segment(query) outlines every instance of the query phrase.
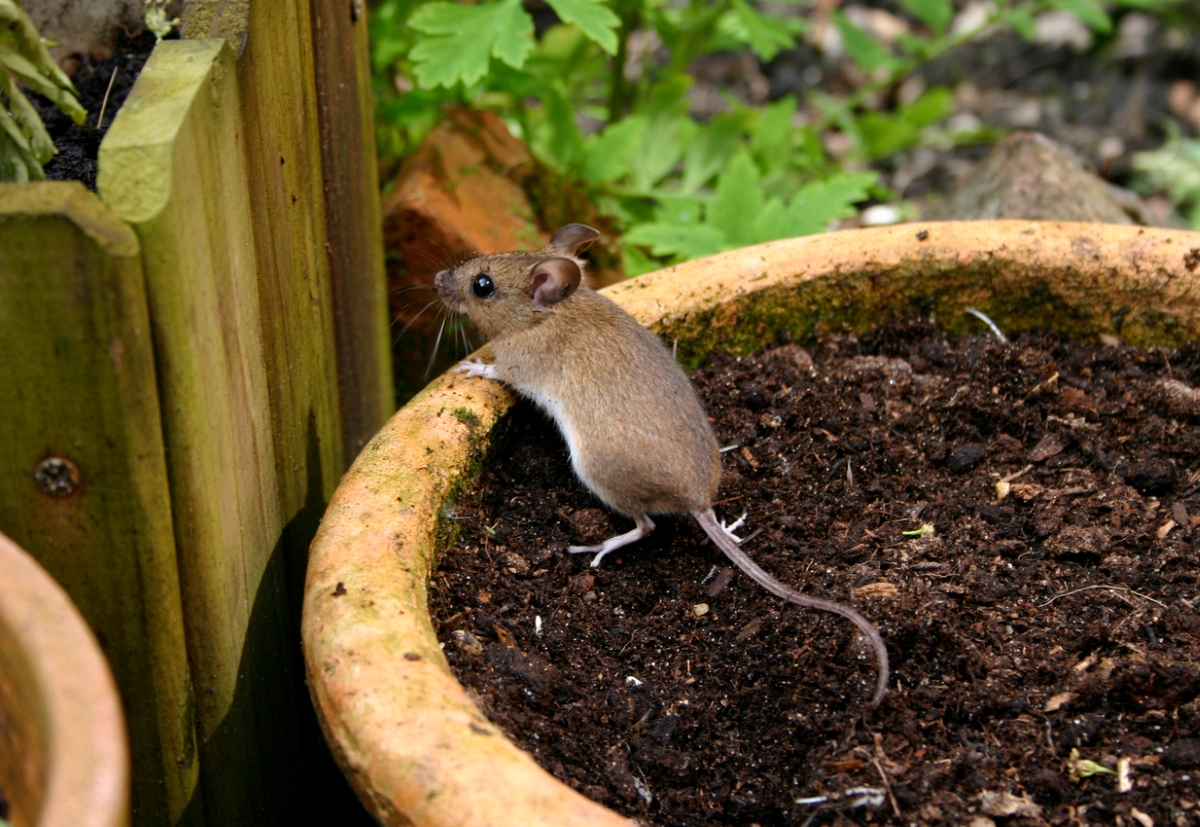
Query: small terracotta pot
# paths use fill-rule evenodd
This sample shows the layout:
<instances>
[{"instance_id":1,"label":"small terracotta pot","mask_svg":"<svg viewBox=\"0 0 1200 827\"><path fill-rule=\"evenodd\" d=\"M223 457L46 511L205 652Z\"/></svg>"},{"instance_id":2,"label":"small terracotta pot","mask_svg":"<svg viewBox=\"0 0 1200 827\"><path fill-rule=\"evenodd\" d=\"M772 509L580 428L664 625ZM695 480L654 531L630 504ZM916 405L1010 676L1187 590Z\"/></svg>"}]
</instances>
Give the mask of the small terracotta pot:
<instances>
[{"instance_id":1,"label":"small terracotta pot","mask_svg":"<svg viewBox=\"0 0 1200 827\"><path fill-rule=\"evenodd\" d=\"M113 677L92 633L68 597L35 560L4 535L0 533L0 787L10 806L8 820L16 827L128 827L130 816L129 754L123 714Z\"/></svg>"},{"instance_id":2,"label":"small terracotta pot","mask_svg":"<svg viewBox=\"0 0 1200 827\"><path fill-rule=\"evenodd\" d=\"M453 677L439 647L427 609L426 584L440 546L452 530L441 522L442 507L474 477L488 447L492 427L511 405L511 394L494 382L442 375L395 415L359 456L332 499L311 550L304 606L303 635L310 688L322 725L342 768L372 812L386 824L554 826L629 823L554 780L488 722ZM1052 326L1080 339L1106 332L1138 345L1179 343L1200 334L1200 234L1112 225L992 221L914 224L820 235L759 245L672 267L610 288L607 293L641 321L677 344L681 361L692 365L711 348L747 353L787 335L802 342L824 329L846 325L861 332L894 315L929 315L951 330L981 330L979 321L961 311L977 307L1006 331Z\"/></svg>"}]
</instances>

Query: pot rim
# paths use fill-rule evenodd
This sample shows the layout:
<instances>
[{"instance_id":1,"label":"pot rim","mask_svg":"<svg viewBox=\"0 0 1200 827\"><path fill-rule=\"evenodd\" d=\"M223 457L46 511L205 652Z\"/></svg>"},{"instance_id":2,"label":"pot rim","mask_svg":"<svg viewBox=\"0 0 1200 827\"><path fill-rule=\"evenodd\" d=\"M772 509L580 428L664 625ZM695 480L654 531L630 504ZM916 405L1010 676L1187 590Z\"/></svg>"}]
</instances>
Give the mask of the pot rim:
<instances>
[{"instance_id":1,"label":"pot rim","mask_svg":"<svg viewBox=\"0 0 1200 827\"><path fill-rule=\"evenodd\" d=\"M27 552L0 532L0 662L20 705L23 690L27 707L17 713L33 713L40 733L40 778L35 780L27 765L33 755L20 756L26 765L21 775L34 788L23 787L21 793L36 795L40 786L40 802L16 801L16 785L6 789L11 804L36 807L37 812L24 814L40 827L124 827L130 819L130 761L123 711L114 679L92 631L66 593Z\"/></svg>"},{"instance_id":2,"label":"pot rim","mask_svg":"<svg viewBox=\"0 0 1200 827\"><path fill-rule=\"evenodd\" d=\"M512 404L513 396L498 383L446 373L434 380L390 420L363 450L335 492L310 551L302 630L310 690L320 721L339 763L369 809L385 823L428 825L578 825L630 823L552 778L490 723L454 678L444 658L427 609L427 579L447 530L441 507L471 480L489 444L491 429ZM704 346L747 353L773 341L781 328L802 341L826 322L866 328L887 313L905 312L936 316L950 328L968 329L960 310L976 306L1009 331L1052 321L1075 337L1107 333L1144 345L1200 339L1200 233L1119 225L1002 220L970 222L927 222L838 232L761 244L670 267L606 289L606 293L642 322L680 346L681 362L695 361Z\"/></svg>"}]
</instances>

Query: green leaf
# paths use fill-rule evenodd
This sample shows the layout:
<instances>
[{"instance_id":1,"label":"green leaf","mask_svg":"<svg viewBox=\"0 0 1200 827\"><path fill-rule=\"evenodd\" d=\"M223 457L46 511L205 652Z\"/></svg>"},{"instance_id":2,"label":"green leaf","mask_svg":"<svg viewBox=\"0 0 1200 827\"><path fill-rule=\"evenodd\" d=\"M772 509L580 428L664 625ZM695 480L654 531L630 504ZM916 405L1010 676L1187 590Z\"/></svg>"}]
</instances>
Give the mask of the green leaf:
<instances>
[{"instance_id":1,"label":"green leaf","mask_svg":"<svg viewBox=\"0 0 1200 827\"><path fill-rule=\"evenodd\" d=\"M641 249L630 244L621 244L622 267L628 278L632 278L658 269L662 266L662 262L646 253Z\"/></svg>"},{"instance_id":2,"label":"green leaf","mask_svg":"<svg viewBox=\"0 0 1200 827\"><path fill-rule=\"evenodd\" d=\"M47 49L32 20L19 5L10 0L0 0L0 20L4 21L10 32L9 40L28 60L36 66L38 71L47 77L56 85L74 94L76 90L69 78L59 67Z\"/></svg>"},{"instance_id":3,"label":"green leaf","mask_svg":"<svg viewBox=\"0 0 1200 827\"><path fill-rule=\"evenodd\" d=\"M1077 18L1095 32L1106 34L1110 33L1113 27L1111 19L1100 3L1095 0L1052 0L1052 8L1068 12Z\"/></svg>"},{"instance_id":4,"label":"green leaf","mask_svg":"<svg viewBox=\"0 0 1200 827\"><path fill-rule=\"evenodd\" d=\"M797 100L790 95L764 107L757 113L757 117L751 136L751 149L769 173L783 170L788 166L791 155L791 137L794 131L793 121L797 110Z\"/></svg>"},{"instance_id":5,"label":"green leaf","mask_svg":"<svg viewBox=\"0 0 1200 827\"><path fill-rule=\"evenodd\" d=\"M940 36L930 38L907 32L901 32L896 36L895 43L903 55L915 57L922 61L933 56L933 51L944 42Z\"/></svg>"},{"instance_id":6,"label":"green leaf","mask_svg":"<svg viewBox=\"0 0 1200 827\"><path fill-rule=\"evenodd\" d=\"M825 180L809 183L798 190L788 205L788 212L792 219L791 235L805 235L824 232L831 221L856 215L857 211L853 205L868 199L868 190L877 181L877 173L872 172L842 173Z\"/></svg>"},{"instance_id":7,"label":"green leaf","mask_svg":"<svg viewBox=\"0 0 1200 827\"><path fill-rule=\"evenodd\" d=\"M35 108L20 91L10 76L0 68L0 93L7 99L12 117L28 139L27 143L29 148L40 163L44 164L53 158L57 151Z\"/></svg>"},{"instance_id":8,"label":"green leaf","mask_svg":"<svg viewBox=\"0 0 1200 827\"><path fill-rule=\"evenodd\" d=\"M632 115L608 127L588 140L584 148L580 172L585 179L595 184L604 184L618 180L630 173L630 159L640 146L650 121L645 115Z\"/></svg>"},{"instance_id":9,"label":"green leaf","mask_svg":"<svg viewBox=\"0 0 1200 827\"><path fill-rule=\"evenodd\" d=\"M670 256L685 259L697 258L720 252L728 247L719 229L707 224L682 224L650 223L635 226L622 236L622 244L648 247L655 256Z\"/></svg>"},{"instance_id":10,"label":"green leaf","mask_svg":"<svg viewBox=\"0 0 1200 827\"><path fill-rule=\"evenodd\" d=\"M43 180L45 176L40 164L29 148L27 140L5 107L0 107L0 180L8 180L23 183L29 180Z\"/></svg>"},{"instance_id":11,"label":"green leaf","mask_svg":"<svg viewBox=\"0 0 1200 827\"><path fill-rule=\"evenodd\" d=\"M917 128L922 128L938 123L951 114L953 107L953 93L947 87L937 86L926 91L913 102L901 110L902 116Z\"/></svg>"},{"instance_id":12,"label":"green leaf","mask_svg":"<svg viewBox=\"0 0 1200 827\"><path fill-rule=\"evenodd\" d=\"M86 119L86 113L72 92L73 87L68 88L57 84L38 71L37 67L5 42L0 39L0 68L6 69L29 89L49 99L62 111L70 116L75 123L80 124Z\"/></svg>"},{"instance_id":13,"label":"green leaf","mask_svg":"<svg viewBox=\"0 0 1200 827\"><path fill-rule=\"evenodd\" d=\"M647 223L688 224L700 224L703 211L703 201L698 198L670 193L662 193L656 200L656 205L652 213L652 217L640 219Z\"/></svg>"},{"instance_id":14,"label":"green leaf","mask_svg":"<svg viewBox=\"0 0 1200 827\"><path fill-rule=\"evenodd\" d=\"M767 202L754 222L754 238L756 243L770 241L795 235L792 229L793 221L782 201L776 198L771 198Z\"/></svg>"},{"instance_id":15,"label":"green leaf","mask_svg":"<svg viewBox=\"0 0 1200 827\"><path fill-rule=\"evenodd\" d=\"M1025 40L1031 42L1036 38L1036 21L1030 9L1025 6L1018 6L1010 9L1001 15L1000 21L1010 26Z\"/></svg>"},{"instance_id":16,"label":"green leaf","mask_svg":"<svg viewBox=\"0 0 1200 827\"><path fill-rule=\"evenodd\" d=\"M949 0L900 0L901 6L912 14L919 20L939 34L943 33L953 17L954 9Z\"/></svg>"},{"instance_id":17,"label":"green leaf","mask_svg":"<svg viewBox=\"0 0 1200 827\"><path fill-rule=\"evenodd\" d=\"M950 113L953 103L953 94L944 87L936 87L927 91L915 101L893 114L878 112L866 112L857 119L857 128L866 154L872 159L884 158L912 147L920 141L922 129L941 121Z\"/></svg>"},{"instance_id":18,"label":"green leaf","mask_svg":"<svg viewBox=\"0 0 1200 827\"><path fill-rule=\"evenodd\" d=\"M620 18L609 9L603 0L546 0L563 22L576 24L587 37L595 42L606 52L611 55L616 54L618 43L616 31L621 23Z\"/></svg>"},{"instance_id":19,"label":"green leaf","mask_svg":"<svg viewBox=\"0 0 1200 827\"><path fill-rule=\"evenodd\" d=\"M429 36L417 43L410 53L418 82L424 87L451 86L460 83L470 86L481 79L488 71L489 60L493 57L517 69L521 69L534 46L532 18L523 10L520 0L500 0L500 2L470 6L446 2L433 2L418 8L409 19L409 26Z\"/></svg>"},{"instance_id":20,"label":"green leaf","mask_svg":"<svg viewBox=\"0 0 1200 827\"><path fill-rule=\"evenodd\" d=\"M686 193L694 193L725 166L737 147L742 133L742 118L735 114L725 113L713 118L710 122L699 129L689 144L684 159L685 163L681 185L681 190Z\"/></svg>"},{"instance_id":21,"label":"green leaf","mask_svg":"<svg viewBox=\"0 0 1200 827\"><path fill-rule=\"evenodd\" d=\"M715 200L709 204L706 214L706 222L719 229L731 248L756 243L755 222L764 206L764 196L759 185L759 173L748 152L739 151L718 180Z\"/></svg>"},{"instance_id":22,"label":"green leaf","mask_svg":"<svg viewBox=\"0 0 1200 827\"><path fill-rule=\"evenodd\" d=\"M733 0L731 14L722 17L722 28L735 39L750 46L755 55L764 61L771 61L780 51L793 48L795 44L795 33L785 20L763 15L745 0Z\"/></svg>"},{"instance_id":23,"label":"green leaf","mask_svg":"<svg viewBox=\"0 0 1200 827\"><path fill-rule=\"evenodd\" d=\"M684 121L690 120L687 115L686 91L690 88L691 79L685 75L669 79L657 86L649 103L650 120L639 149L630 160L630 170L636 186L643 190L648 190L670 173L682 157Z\"/></svg>"},{"instance_id":24,"label":"green leaf","mask_svg":"<svg viewBox=\"0 0 1200 827\"><path fill-rule=\"evenodd\" d=\"M881 44L864 31L853 24L841 11L833 13L833 20L841 36L843 44L851 58L864 70L870 72L881 67L891 70L895 66L896 60Z\"/></svg>"},{"instance_id":25,"label":"green leaf","mask_svg":"<svg viewBox=\"0 0 1200 827\"><path fill-rule=\"evenodd\" d=\"M863 150L870 159L875 160L888 157L909 148L917 143L920 137L920 130L899 113L865 112L858 119L856 124Z\"/></svg>"},{"instance_id":26,"label":"green leaf","mask_svg":"<svg viewBox=\"0 0 1200 827\"><path fill-rule=\"evenodd\" d=\"M547 161L561 171L570 167L582 154L584 139L581 131L574 118L573 111L564 91L558 83L552 83L545 86L542 91L544 114L535 147L542 160Z\"/></svg>"},{"instance_id":27,"label":"green leaf","mask_svg":"<svg viewBox=\"0 0 1200 827\"><path fill-rule=\"evenodd\" d=\"M670 173L682 156L681 121L686 117L682 115L654 116L649 122L638 149L630 160L629 165L634 182L639 189L648 190Z\"/></svg>"},{"instance_id":28,"label":"green leaf","mask_svg":"<svg viewBox=\"0 0 1200 827\"><path fill-rule=\"evenodd\" d=\"M1172 7L1181 4L1185 0L1115 0L1115 5L1121 7L1137 9L1161 14Z\"/></svg>"}]
</instances>

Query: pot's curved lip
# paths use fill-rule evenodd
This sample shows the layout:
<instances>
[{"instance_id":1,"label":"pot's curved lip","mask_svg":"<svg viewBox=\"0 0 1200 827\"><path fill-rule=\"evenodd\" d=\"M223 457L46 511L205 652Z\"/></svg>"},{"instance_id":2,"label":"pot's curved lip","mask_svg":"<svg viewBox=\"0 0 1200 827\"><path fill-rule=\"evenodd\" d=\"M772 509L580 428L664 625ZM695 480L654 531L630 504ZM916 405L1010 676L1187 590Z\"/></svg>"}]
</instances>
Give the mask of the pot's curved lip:
<instances>
[{"instance_id":1,"label":"pot's curved lip","mask_svg":"<svg viewBox=\"0 0 1200 827\"><path fill-rule=\"evenodd\" d=\"M363 799L385 823L428 825L538 825L629 824L550 777L486 719L451 675L427 612L426 583L434 558L442 504L464 482L487 442L492 426L511 404L511 395L497 383L447 374L439 377L396 414L362 452L335 492L311 549L304 603L303 636L310 689L325 732L341 765ZM827 307L888 297L909 301L917 284L922 297L960 307L1054 280L1055 299L1071 310L1100 299L1111 312L1086 318L1087 329L1111 330L1114 323L1163 327L1178 338L1200 338L1200 280L1193 274L1200 262L1200 234L1129 226L1017 221L919 223L841 232L768 243L678 265L607 289L607 293L642 322L670 335L698 322L708 334L733 342L756 322L743 303L764 290L794 291L823 277L835 288L821 299Z\"/></svg>"},{"instance_id":2,"label":"pot's curved lip","mask_svg":"<svg viewBox=\"0 0 1200 827\"><path fill-rule=\"evenodd\" d=\"M40 813L31 814L39 827L123 827L129 823L130 770L124 718L115 682L95 638L69 597L29 554L0 532L0 667L0 682L28 706L23 712L37 718L44 733L41 778L33 782L41 787ZM5 789L16 804L16 786ZM31 755L22 758L31 765Z\"/></svg>"}]
</instances>

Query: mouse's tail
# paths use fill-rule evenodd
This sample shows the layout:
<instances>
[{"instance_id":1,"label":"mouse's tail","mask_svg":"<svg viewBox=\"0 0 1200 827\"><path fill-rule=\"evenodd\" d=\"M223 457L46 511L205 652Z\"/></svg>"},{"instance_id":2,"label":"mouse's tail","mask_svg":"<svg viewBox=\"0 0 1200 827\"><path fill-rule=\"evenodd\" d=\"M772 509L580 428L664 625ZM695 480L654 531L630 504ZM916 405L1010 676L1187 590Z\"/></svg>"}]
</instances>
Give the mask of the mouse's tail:
<instances>
[{"instance_id":1,"label":"mouse's tail","mask_svg":"<svg viewBox=\"0 0 1200 827\"><path fill-rule=\"evenodd\" d=\"M872 705L877 706L886 694L889 677L889 660L886 646L876 627L853 608L834 601L808 596L783 584L758 566L734 541L716 518L713 509L693 513L696 519L715 544L744 572L772 594L804 607L817 609L838 614L853 622L869 640L875 652L878 666L878 682Z\"/></svg>"}]
</instances>

